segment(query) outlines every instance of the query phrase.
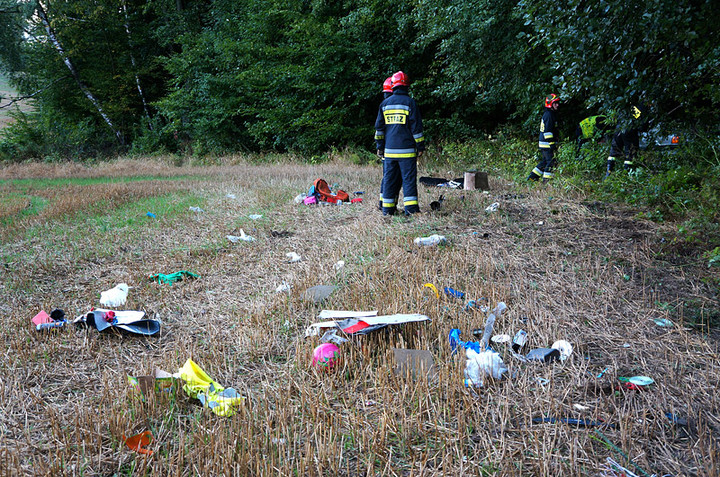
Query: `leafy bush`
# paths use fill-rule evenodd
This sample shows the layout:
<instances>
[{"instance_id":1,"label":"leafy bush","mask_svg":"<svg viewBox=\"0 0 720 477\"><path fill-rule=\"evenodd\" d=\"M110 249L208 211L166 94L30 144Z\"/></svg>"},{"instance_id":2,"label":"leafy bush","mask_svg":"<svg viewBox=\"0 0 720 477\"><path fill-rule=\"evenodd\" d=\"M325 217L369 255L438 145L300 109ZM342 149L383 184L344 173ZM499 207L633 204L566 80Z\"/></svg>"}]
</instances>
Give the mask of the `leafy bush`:
<instances>
[{"instance_id":1,"label":"leafy bush","mask_svg":"<svg viewBox=\"0 0 720 477\"><path fill-rule=\"evenodd\" d=\"M12 162L18 162L30 159L58 160L67 158L79 160L104 155L113 149L115 144L113 135L106 129L98 125L90 118L74 123L61 116L52 117L41 112L14 114L15 122L3 129L0 138L0 160Z\"/></svg>"}]
</instances>

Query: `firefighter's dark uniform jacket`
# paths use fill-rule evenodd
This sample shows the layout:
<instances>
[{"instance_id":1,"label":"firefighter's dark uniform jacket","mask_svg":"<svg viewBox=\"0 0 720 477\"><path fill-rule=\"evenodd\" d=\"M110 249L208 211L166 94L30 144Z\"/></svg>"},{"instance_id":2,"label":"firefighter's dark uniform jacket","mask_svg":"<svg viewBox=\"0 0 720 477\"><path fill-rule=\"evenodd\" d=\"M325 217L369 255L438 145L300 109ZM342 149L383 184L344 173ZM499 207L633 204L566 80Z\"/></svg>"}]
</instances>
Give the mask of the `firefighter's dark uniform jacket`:
<instances>
[{"instance_id":1,"label":"firefighter's dark uniform jacket","mask_svg":"<svg viewBox=\"0 0 720 477\"><path fill-rule=\"evenodd\" d=\"M647 131L649 123L647 117L647 108L643 105L632 107L633 117L630 121L629 128L623 130L617 131L613 137L607 166L607 175L613 170L616 158L624 157L624 167L631 170L635 165L634 161L639 149L639 136L640 132Z\"/></svg>"},{"instance_id":2,"label":"firefighter's dark uniform jacket","mask_svg":"<svg viewBox=\"0 0 720 477\"><path fill-rule=\"evenodd\" d=\"M556 143L558 136L556 114L551 108L546 108L541 120L539 138L539 149L549 149L553 150L556 149Z\"/></svg>"},{"instance_id":3,"label":"firefighter's dark uniform jacket","mask_svg":"<svg viewBox=\"0 0 720 477\"><path fill-rule=\"evenodd\" d=\"M417 189L417 167L416 160L418 151L425 151L425 146L420 111L414 99L409 96L406 87L400 86L395 88L393 94L381 103L375 125L375 137L377 149L384 155L384 172L382 188L382 206L383 214L390 215L395 213L399 191L402 185L404 198L403 203L406 213L414 213L419 212Z\"/></svg>"},{"instance_id":4,"label":"firefighter's dark uniform jacket","mask_svg":"<svg viewBox=\"0 0 720 477\"><path fill-rule=\"evenodd\" d=\"M378 150L384 151L384 157L388 159L398 159L415 158L418 150L424 152L425 148L421 117L415 100L410 97L406 88L402 87L397 87L393 94L381 103L375 125L375 138Z\"/></svg>"}]
</instances>

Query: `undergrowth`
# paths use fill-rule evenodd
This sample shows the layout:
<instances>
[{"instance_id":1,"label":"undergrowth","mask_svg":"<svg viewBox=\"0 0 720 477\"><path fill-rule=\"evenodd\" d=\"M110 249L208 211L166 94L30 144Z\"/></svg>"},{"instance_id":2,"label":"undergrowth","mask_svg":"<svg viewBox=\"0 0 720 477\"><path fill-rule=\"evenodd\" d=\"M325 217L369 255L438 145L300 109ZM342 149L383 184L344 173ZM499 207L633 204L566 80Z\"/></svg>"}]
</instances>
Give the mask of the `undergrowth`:
<instances>
[{"instance_id":1,"label":"undergrowth","mask_svg":"<svg viewBox=\"0 0 720 477\"><path fill-rule=\"evenodd\" d=\"M622 168L622 161L606 179L606 168L609 146L607 141L585 143L579 149L574 142L563 142L556 153L556 164L554 186L585 195L587 200L622 203L642 209L637 216L659 223L670 223L675 225L677 233L672 239L694 245L707 253L720 245L720 162L718 155L720 138L709 140L707 135L685 135L685 143L671 149L644 150L639 152L637 169L626 171ZM525 182L529 173L537 163L540 154L533 142L499 135L488 140L442 145L425 160L425 167L431 172L442 174L448 169L461 170L476 169L500 173L518 182Z\"/></svg>"}]
</instances>

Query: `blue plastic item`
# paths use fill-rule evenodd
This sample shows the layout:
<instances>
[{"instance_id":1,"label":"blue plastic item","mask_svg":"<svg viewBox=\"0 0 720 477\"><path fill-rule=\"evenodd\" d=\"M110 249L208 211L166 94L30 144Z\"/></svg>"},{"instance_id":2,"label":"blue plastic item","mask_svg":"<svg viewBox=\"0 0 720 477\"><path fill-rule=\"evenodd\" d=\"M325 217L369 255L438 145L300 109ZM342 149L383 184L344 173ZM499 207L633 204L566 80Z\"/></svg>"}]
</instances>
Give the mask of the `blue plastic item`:
<instances>
[{"instance_id":1,"label":"blue plastic item","mask_svg":"<svg viewBox=\"0 0 720 477\"><path fill-rule=\"evenodd\" d=\"M450 287L445 287L444 290L445 294L453 297L463 299L466 293L458 291Z\"/></svg>"},{"instance_id":2,"label":"blue plastic item","mask_svg":"<svg viewBox=\"0 0 720 477\"><path fill-rule=\"evenodd\" d=\"M452 353L456 352L458 346L462 347L466 349L473 349L477 353L481 353L481 346L479 342L468 342L460 340L460 336L461 332L459 329L452 329L449 334L449 342L452 349Z\"/></svg>"},{"instance_id":3,"label":"blue plastic item","mask_svg":"<svg viewBox=\"0 0 720 477\"><path fill-rule=\"evenodd\" d=\"M147 217L154 218L156 218L156 215L155 214L151 212L147 212Z\"/></svg>"}]
</instances>

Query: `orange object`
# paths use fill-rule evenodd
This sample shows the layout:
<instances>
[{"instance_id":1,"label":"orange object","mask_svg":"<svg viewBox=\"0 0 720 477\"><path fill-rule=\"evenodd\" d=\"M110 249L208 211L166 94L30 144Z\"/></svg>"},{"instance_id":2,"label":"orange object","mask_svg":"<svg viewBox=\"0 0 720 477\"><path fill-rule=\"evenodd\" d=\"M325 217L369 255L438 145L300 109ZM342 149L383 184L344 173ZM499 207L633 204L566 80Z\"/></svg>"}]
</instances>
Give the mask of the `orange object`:
<instances>
[{"instance_id":1,"label":"orange object","mask_svg":"<svg viewBox=\"0 0 720 477\"><path fill-rule=\"evenodd\" d=\"M123 438L126 444L130 449L135 451L139 453L139 454L152 455L153 451L145 448L145 446L149 445L153 438L151 431L148 430L136 435L126 438L123 433Z\"/></svg>"}]
</instances>

